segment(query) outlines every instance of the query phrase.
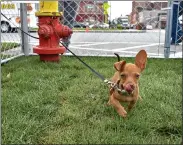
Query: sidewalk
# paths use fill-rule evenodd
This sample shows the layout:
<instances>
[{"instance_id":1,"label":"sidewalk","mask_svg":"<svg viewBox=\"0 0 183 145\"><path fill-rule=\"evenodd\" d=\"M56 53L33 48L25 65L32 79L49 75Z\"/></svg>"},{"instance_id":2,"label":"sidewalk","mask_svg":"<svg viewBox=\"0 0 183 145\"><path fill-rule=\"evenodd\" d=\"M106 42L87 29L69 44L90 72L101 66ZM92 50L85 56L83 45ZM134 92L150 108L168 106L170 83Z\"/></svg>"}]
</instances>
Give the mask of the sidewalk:
<instances>
[{"instance_id":1,"label":"sidewalk","mask_svg":"<svg viewBox=\"0 0 183 145\"><path fill-rule=\"evenodd\" d=\"M126 30L94 30L90 29L92 30L89 29L88 31L84 30L73 30L73 32L74 32L78 33L76 32L82 33L80 32L87 33L144 33L147 31L145 30L136 30L132 29Z\"/></svg>"},{"instance_id":2,"label":"sidewalk","mask_svg":"<svg viewBox=\"0 0 183 145\"><path fill-rule=\"evenodd\" d=\"M102 30L95 30L89 29L88 31L84 30L75 30L74 28L73 32L76 33L144 33L147 31L145 30L138 30L134 29L124 30L106 30L108 29L104 30L106 29ZM37 30L31 30L28 32L37 32Z\"/></svg>"},{"instance_id":3,"label":"sidewalk","mask_svg":"<svg viewBox=\"0 0 183 145\"><path fill-rule=\"evenodd\" d=\"M76 55L81 56L102 56L109 57L114 56L113 51L114 50L109 51L101 50L100 49L96 50L84 49L70 48ZM183 58L182 53L182 42L181 44L175 47L174 45L171 45L170 51L170 58ZM17 55L22 54L22 52L21 47L17 47L3 52L0 53L3 55L9 55L13 56ZM164 58L164 45L161 45L159 53L159 55L158 56L158 51L152 52L156 54L157 52L157 55L155 55L151 54L151 52L147 50L148 51L146 52L150 54L147 56L154 58ZM118 54L124 57L133 57L137 54L131 52L127 50L125 54L124 52ZM33 51L33 46L38 45L35 43L29 43L30 53L30 54L34 54ZM69 53L68 53L64 53L64 55L73 55ZM131 51L133 51L132 49ZM134 51L136 51L135 49Z\"/></svg>"}]
</instances>

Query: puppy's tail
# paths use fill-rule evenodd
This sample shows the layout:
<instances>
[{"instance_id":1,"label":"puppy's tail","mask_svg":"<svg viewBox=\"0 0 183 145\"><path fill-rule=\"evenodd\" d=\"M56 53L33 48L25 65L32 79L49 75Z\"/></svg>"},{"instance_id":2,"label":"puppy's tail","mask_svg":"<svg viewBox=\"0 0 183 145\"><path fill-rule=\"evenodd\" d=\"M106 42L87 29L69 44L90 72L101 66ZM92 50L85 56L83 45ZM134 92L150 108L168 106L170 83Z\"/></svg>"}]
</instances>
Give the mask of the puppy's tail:
<instances>
[{"instance_id":1,"label":"puppy's tail","mask_svg":"<svg viewBox=\"0 0 183 145\"><path fill-rule=\"evenodd\" d=\"M116 55L118 59L118 63L120 60L120 56L116 53L113 54Z\"/></svg>"}]
</instances>

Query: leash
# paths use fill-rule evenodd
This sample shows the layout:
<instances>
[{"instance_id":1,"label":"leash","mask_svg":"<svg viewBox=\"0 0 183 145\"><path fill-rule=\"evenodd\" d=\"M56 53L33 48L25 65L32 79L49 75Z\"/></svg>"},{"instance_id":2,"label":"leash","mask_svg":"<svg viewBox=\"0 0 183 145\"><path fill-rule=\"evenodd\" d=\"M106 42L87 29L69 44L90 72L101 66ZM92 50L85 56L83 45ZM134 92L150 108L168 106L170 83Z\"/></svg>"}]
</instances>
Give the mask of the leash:
<instances>
[{"instance_id":1,"label":"leash","mask_svg":"<svg viewBox=\"0 0 183 145\"><path fill-rule=\"evenodd\" d=\"M119 88L119 81L116 83L113 82L108 80L109 79L105 79L101 74L96 71L91 67L87 64L79 57L68 48L64 43L60 41L60 45L61 43L69 52L73 54L73 56L74 56L85 66L99 78L106 84L110 86L111 87L110 92L112 91L113 93L116 89L118 93L122 95L129 96L128 92L126 90Z\"/></svg>"},{"instance_id":2,"label":"leash","mask_svg":"<svg viewBox=\"0 0 183 145\"><path fill-rule=\"evenodd\" d=\"M98 77L105 83L111 87L110 92L112 91L113 93L116 89L118 93L122 95L129 96L129 95L126 90L120 88L119 85L119 79L117 83L115 83L111 81L110 81L107 79L106 79L99 73L92 68L81 59L79 58L81 57L79 57L68 48L64 43L60 41L60 45L61 44L71 53L84 65L90 70Z\"/></svg>"},{"instance_id":3,"label":"leash","mask_svg":"<svg viewBox=\"0 0 183 145\"><path fill-rule=\"evenodd\" d=\"M68 48L64 43L60 41L60 45L61 43L72 55L73 53L73 57L74 56L84 65L92 72L103 81L107 80L101 75L101 74L96 71L91 67L87 64L79 57Z\"/></svg>"},{"instance_id":4,"label":"leash","mask_svg":"<svg viewBox=\"0 0 183 145\"><path fill-rule=\"evenodd\" d=\"M103 81L105 80L106 83L108 81L99 73L92 68L81 59L73 52L61 41L60 40L60 44L64 46L72 55L73 53L73 57L74 56L84 65L98 77ZM27 35L33 38L38 39L40 38L31 35L20 28L15 25L15 24L11 22L11 18L7 18L1 11L1 15L6 19L12 23L15 27ZM59 35L55 32L57 35L57 36Z\"/></svg>"},{"instance_id":5,"label":"leash","mask_svg":"<svg viewBox=\"0 0 183 145\"><path fill-rule=\"evenodd\" d=\"M60 40L60 44L64 46L72 55L73 53L73 57L74 56L86 67L94 74L104 82L105 84L110 85L111 89L116 90L119 92L117 93L126 94L126 91L119 88L118 84L108 80L109 79L105 79L104 76L103 76L99 73L96 71L86 63L79 57L73 52L61 41ZM11 22L11 17L9 20L1 11L1 15L4 17L10 22L18 29L22 32L31 37L36 39L40 39L39 38L31 35L15 25L15 24ZM55 30L55 32L57 35L58 36L57 32Z\"/></svg>"}]
</instances>

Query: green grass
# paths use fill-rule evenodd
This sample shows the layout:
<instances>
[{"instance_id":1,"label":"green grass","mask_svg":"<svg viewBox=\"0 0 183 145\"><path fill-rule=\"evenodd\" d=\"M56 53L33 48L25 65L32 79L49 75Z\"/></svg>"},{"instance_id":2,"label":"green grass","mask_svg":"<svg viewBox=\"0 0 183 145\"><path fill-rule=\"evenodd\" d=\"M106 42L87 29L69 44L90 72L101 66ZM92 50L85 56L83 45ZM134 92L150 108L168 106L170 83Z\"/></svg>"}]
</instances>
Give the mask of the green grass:
<instances>
[{"instance_id":1,"label":"green grass","mask_svg":"<svg viewBox=\"0 0 183 145\"><path fill-rule=\"evenodd\" d=\"M12 61L2 67L2 143L7 144L26 144L30 143L35 144L57 144L76 143L85 144L89 143L98 144L100 143L113 144L181 144L182 127L181 124L182 120L181 116L182 86L182 63L181 59L149 59L147 66L140 80L140 94L143 98L143 102L138 102L135 109L129 113L126 119L121 118L112 107L105 106L108 100L108 88L94 75L77 60L73 57L62 57L61 63L46 63L40 62L38 56L32 57L22 57ZM83 57L84 61L108 78L114 74L113 64L116 60L116 58ZM133 62L132 58L126 58L127 62Z\"/></svg>"},{"instance_id":2,"label":"green grass","mask_svg":"<svg viewBox=\"0 0 183 145\"><path fill-rule=\"evenodd\" d=\"M17 47L21 45L19 43L11 42L4 42L2 43L1 44L1 52L9 50Z\"/></svg>"},{"instance_id":3,"label":"green grass","mask_svg":"<svg viewBox=\"0 0 183 145\"><path fill-rule=\"evenodd\" d=\"M8 55L2 54L0 55L1 57L1 59L9 58L13 56L12 55Z\"/></svg>"}]
</instances>

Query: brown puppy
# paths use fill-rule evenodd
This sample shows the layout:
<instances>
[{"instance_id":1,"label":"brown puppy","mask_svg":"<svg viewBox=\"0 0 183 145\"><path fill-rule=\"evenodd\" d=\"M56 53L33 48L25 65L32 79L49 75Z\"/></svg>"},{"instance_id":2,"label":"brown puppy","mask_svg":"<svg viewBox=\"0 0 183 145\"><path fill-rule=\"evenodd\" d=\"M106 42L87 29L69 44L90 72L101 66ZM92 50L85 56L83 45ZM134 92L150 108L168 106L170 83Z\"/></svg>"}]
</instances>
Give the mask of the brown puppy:
<instances>
[{"instance_id":1,"label":"brown puppy","mask_svg":"<svg viewBox=\"0 0 183 145\"><path fill-rule=\"evenodd\" d=\"M120 116L125 117L126 117L127 113L125 109L121 104L120 102L128 102L128 111L130 111L136 103L139 97L141 100L141 98L139 95L139 90L138 81L141 73L145 68L147 60L147 54L145 50L141 50L136 56L135 60L135 64L130 63L126 63L126 61L120 61L118 55L118 62L114 63L114 67L116 70L115 74L114 75L111 80L112 82L117 83L119 89L120 88L124 92L126 93L123 93L115 89L111 88L110 89L110 95L108 103L108 105L112 105L116 110Z\"/></svg>"}]
</instances>

